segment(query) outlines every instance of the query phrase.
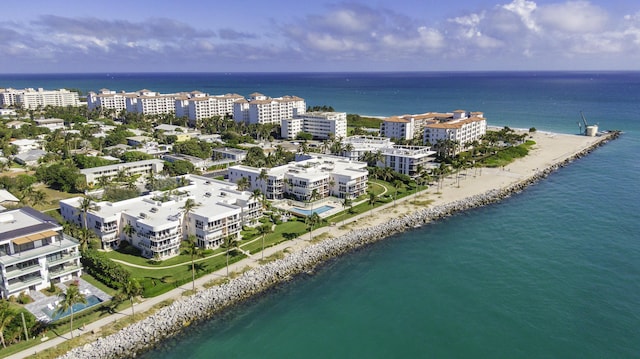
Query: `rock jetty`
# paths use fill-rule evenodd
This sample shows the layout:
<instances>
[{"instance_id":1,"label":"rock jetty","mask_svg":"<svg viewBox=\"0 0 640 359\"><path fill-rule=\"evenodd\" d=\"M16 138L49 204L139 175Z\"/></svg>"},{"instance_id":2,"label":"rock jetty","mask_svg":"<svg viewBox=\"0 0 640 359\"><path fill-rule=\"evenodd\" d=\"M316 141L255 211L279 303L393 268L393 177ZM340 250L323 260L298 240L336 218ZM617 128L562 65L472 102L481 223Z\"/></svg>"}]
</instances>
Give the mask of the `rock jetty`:
<instances>
[{"instance_id":1,"label":"rock jetty","mask_svg":"<svg viewBox=\"0 0 640 359\"><path fill-rule=\"evenodd\" d=\"M146 318L127 327L116 333L74 349L60 358L68 359L90 359L135 357L139 353L148 350L161 341L174 335L193 322L207 318L223 309L262 292L298 274L312 270L317 265L337 256L411 228L473 208L484 206L502 200L547 176L552 172L574 160L587 154L597 147L618 136L619 132L612 132L592 146L521 181L506 188L492 190L457 201L425 209L393 219L379 225L350 232L340 237L326 240L309 246L300 251L292 253L283 258L250 270L222 285L201 291L191 296L179 299Z\"/></svg>"}]
</instances>

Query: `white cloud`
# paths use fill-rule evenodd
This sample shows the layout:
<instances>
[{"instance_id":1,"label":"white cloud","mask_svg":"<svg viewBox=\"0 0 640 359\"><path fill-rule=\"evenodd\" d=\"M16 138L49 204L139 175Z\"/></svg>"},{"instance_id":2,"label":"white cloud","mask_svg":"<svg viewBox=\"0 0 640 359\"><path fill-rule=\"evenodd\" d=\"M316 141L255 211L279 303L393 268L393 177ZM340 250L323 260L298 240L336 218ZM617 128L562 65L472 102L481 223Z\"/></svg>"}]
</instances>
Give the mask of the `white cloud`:
<instances>
[{"instance_id":1,"label":"white cloud","mask_svg":"<svg viewBox=\"0 0 640 359\"><path fill-rule=\"evenodd\" d=\"M608 20L608 15L604 10L585 1L570 1L568 2L548 5L539 7L536 13L537 21L551 30L555 30L572 33L591 33L603 30Z\"/></svg>"},{"instance_id":2,"label":"white cloud","mask_svg":"<svg viewBox=\"0 0 640 359\"><path fill-rule=\"evenodd\" d=\"M514 0L511 4L502 5L502 8L518 15L524 25L529 29L535 32L539 32L539 28L536 23L532 15L535 11L537 7L536 3L532 1L522 0Z\"/></svg>"}]
</instances>

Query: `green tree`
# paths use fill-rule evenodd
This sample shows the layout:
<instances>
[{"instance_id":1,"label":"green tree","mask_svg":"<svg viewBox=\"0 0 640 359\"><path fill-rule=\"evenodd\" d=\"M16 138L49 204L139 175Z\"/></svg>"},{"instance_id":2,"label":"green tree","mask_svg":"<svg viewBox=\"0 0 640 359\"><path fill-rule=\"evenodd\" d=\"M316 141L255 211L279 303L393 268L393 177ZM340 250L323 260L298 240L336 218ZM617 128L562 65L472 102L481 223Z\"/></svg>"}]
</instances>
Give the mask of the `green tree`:
<instances>
[{"instance_id":1,"label":"green tree","mask_svg":"<svg viewBox=\"0 0 640 359\"><path fill-rule=\"evenodd\" d=\"M223 245L225 249L226 255L226 276L229 277L229 253L235 250L239 247L239 242L236 236L225 236Z\"/></svg>"},{"instance_id":2,"label":"green tree","mask_svg":"<svg viewBox=\"0 0 640 359\"><path fill-rule=\"evenodd\" d=\"M183 213L183 223L185 223L186 227L186 232L188 236L190 235L189 220L189 215L193 210L201 205L201 204L196 202L193 198L188 198L180 209L182 209Z\"/></svg>"},{"instance_id":3,"label":"green tree","mask_svg":"<svg viewBox=\"0 0 640 359\"><path fill-rule=\"evenodd\" d=\"M17 315L11 309L8 301L2 300L0 303L0 339L4 348L6 348L5 338L4 336L6 328L8 327L15 317Z\"/></svg>"},{"instance_id":4,"label":"green tree","mask_svg":"<svg viewBox=\"0 0 640 359\"><path fill-rule=\"evenodd\" d=\"M132 237L135 233L136 232L135 227L130 224L126 224L123 229L123 232L127 237L130 242L132 241Z\"/></svg>"},{"instance_id":5,"label":"green tree","mask_svg":"<svg viewBox=\"0 0 640 359\"><path fill-rule=\"evenodd\" d=\"M310 242L313 238L312 237L312 233L314 229L315 225L321 222L321 219L318 213L313 212L312 214L308 215L305 219L305 223L307 224L307 228L309 232L310 236Z\"/></svg>"},{"instance_id":6,"label":"green tree","mask_svg":"<svg viewBox=\"0 0 640 359\"><path fill-rule=\"evenodd\" d=\"M369 197L368 200L369 205L373 208L377 200L377 195L373 192L368 192Z\"/></svg>"},{"instance_id":7,"label":"green tree","mask_svg":"<svg viewBox=\"0 0 640 359\"><path fill-rule=\"evenodd\" d=\"M189 235L186 241L186 245L184 249L184 254L188 255L191 259L192 279L192 291L196 292L195 291L195 258L202 258L204 255L202 250L197 244L195 235Z\"/></svg>"},{"instance_id":8,"label":"green tree","mask_svg":"<svg viewBox=\"0 0 640 359\"><path fill-rule=\"evenodd\" d=\"M397 195L398 193L398 189L403 186L403 182L397 179L393 181L393 185L395 190L394 197L394 208L396 204Z\"/></svg>"},{"instance_id":9,"label":"green tree","mask_svg":"<svg viewBox=\"0 0 640 359\"><path fill-rule=\"evenodd\" d=\"M262 251L261 258L263 261L264 257L264 242L266 234L271 233L272 231L272 224L270 223L266 223L259 226L258 225L257 230L260 235L261 235L262 239Z\"/></svg>"},{"instance_id":10,"label":"green tree","mask_svg":"<svg viewBox=\"0 0 640 359\"><path fill-rule=\"evenodd\" d=\"M81 244L81 250L84 251L87 249L89 238L89 232L88 221L87 216L89 211L98 211L100 208L95 202L93 198L89 196L86 196L81 199L78 206L78 210L82 213L83 219L83 236Z\"/></svg>"},{"instance_id":11,"label":"green tree","mask_svg":"<svg viewBox=\"0 0 640 359\"><path fill-rule=\"evenodd\" d=\"M70 309L70 320L71 336L73 339L73 320L74 312L73 305L80 303L87 303L85 295L80 292L78 286L74 285L69 285L66 291L61 294L62 299L56 312L60 314Z\"/></svg>"},{"instance_id":12,"label":"green tree","mask_svg":"<svg viewBox=\"0 0 640 359\"><path fill-rule=\"evenodd\" d=\"M129 278L122 286L120 290L120 294L124 297L129 299L131 304L132 316L133 317L135 316L134 309L134 298L142 294L142 288L138 281L133 278Z\"/></svg>"},{"instance_id":13,"label":"green tree","mask_svg":"<svg viewBox=\"0 0 640 359\"><path fill-rule=\"evenodd\" d=\"M248 178L244 177L242 177L236 182L238 191L243 191L249 188L250 184Z\"/></svg>"},{"instance_id":14,"label":"green tree","mask_svg":"<svg viewBox=\"0 0 640 359\"><path fill-rule=\"evenodd\" d=\"M342 202L342 207L346 209L348 207L350 212L353 204L353 202L350 198L346 197L345 197ZM347 211L343 211L343 215L342 213L343 219L343 226L345 223L346 217L345 215Z\"/></svg>"}]
</instances>

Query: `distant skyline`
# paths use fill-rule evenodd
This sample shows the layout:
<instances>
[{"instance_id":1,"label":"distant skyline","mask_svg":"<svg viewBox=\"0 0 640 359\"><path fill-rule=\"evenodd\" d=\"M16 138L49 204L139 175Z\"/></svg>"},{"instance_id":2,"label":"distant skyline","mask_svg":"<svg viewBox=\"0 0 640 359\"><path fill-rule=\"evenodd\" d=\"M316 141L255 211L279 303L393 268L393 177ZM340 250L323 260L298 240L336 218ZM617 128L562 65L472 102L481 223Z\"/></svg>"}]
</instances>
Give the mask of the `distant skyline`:
<instances>
[{"instance_id":1,"label":"distant skyline","mask_svg":"<svg viewBox=\"0 0 640 359\"><path fill-rule=\"evenodd\" d=\"M626 0L590 1L510 0L506 1L470 0L437 1L425 0L383 0L339 2L282 0L219 2L195 0L185 2L169 1L113 1L105 2L33 0L25 3L14 1L3 4L0 22L0 73L165 72L288 72L395 71L640 70L640 3Z\"/></svg>"}]
</instances>

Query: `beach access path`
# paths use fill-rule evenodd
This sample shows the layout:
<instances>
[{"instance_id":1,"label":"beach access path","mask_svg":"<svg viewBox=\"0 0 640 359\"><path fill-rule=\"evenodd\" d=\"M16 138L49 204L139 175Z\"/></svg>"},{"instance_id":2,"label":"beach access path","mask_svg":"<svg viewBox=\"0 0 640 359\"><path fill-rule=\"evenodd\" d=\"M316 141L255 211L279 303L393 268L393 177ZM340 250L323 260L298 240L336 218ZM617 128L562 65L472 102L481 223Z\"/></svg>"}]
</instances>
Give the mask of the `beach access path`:
<instances>
[{"instance_id":1,"label":"beach access path","mask_svg":"<svg viewBox=\"0 0 640 359\"><path fill-rule=\"evenodd\" d=\"M608 139L608 137L592 137L544 132L530 133L530 139L536 142L526 157L517 160L503 168L469 169L461 172L461 179L457 179L455 174L450 175L444 180L441 189L434 185L423 191L398 199L396 204L391 202L346 220L344 226L341 220L331 225L314 230L312 237L315 238L325 233L323 240L338 237L351 231L384 223L395 217L399 217L423 208L422 202L429 201L429 207L457 201L495 189L504 188L531 178L538 172L569 159L600 142ZM83 335L90 336L92 342L100 336L100 330L117 320L130 315L131 311L129 308L86 325L83 330L77 329L73 332L75 337ZM187 283L177 288L154 298L143 298L140 302L135 304L135 313L141 313L166 300L181 298L184 292L191 290L191 283ZM265 249L265 257L285 250L289 252L298 251L312 243L307 240L310 236L306 233L298 238ZM66 333L57 337L49 339L34 347L7 357L11 359L25 358L57 345L71 338L70 333ZM230 265L229 272L239 272L259 265L258 256L249 257ZM206 282L226 277L226 266L215 272L196 279L196 290L203 289Z\"/></svg>"}]
</instances>

